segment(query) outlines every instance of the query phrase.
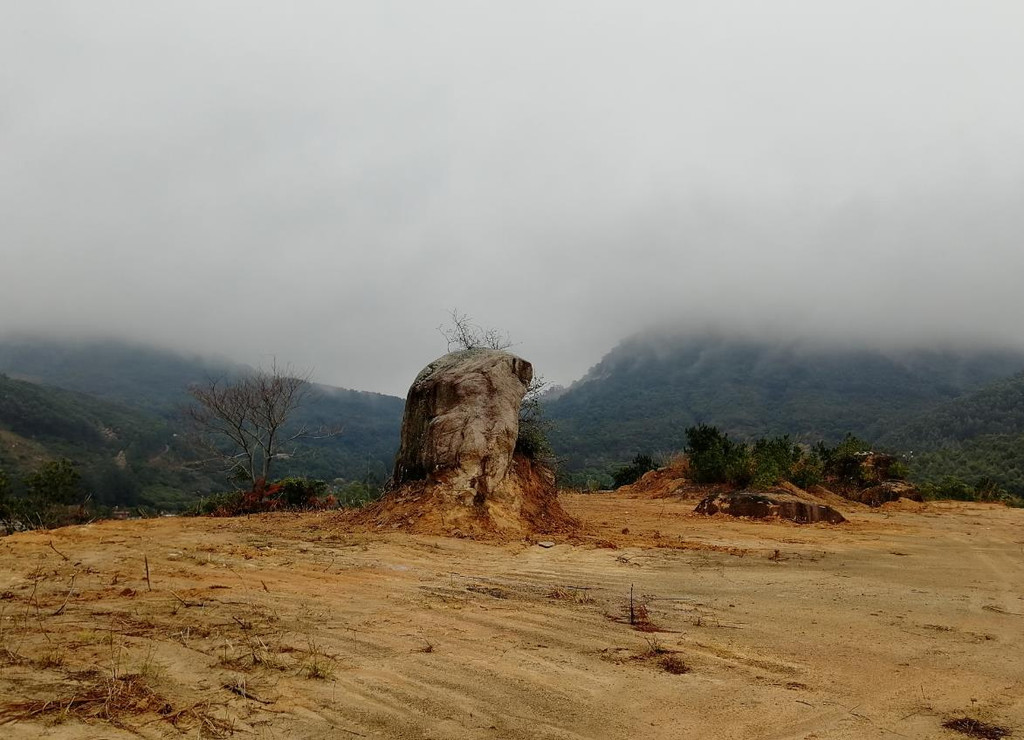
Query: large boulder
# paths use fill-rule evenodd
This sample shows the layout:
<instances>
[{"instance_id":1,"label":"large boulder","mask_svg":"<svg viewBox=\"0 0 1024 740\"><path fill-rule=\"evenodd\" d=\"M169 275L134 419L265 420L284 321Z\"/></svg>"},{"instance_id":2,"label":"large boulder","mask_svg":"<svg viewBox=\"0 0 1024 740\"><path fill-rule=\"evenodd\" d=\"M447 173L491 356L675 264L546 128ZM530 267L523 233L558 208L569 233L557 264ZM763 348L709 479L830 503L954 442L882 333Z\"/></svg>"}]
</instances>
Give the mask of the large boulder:
<instances>
[{"instance_id":1,"label":"large boulder","mask_svg":"<svg viewBox=\"0 0 1024 740\"><path fill-rule=\"evenodd\" d=\"M828 505L808 501L789 493L740 491L713 494L706 497L696 506L695 513L710 515L719 513L738 517L787 519L799 523L812 523L817 522L840 523L847 521L840 513Z\"/></svg>"},{"instance_id":2,"label":"large boulder","mask_svg":"<svg viewBox=\"0 0 1024 740\"><path fill-rule=\"evenodd\" d=\"M416 378L408 392L401 432L401 440L390 488L380 504L369 509L366 516L372 523L417 531L475 535L484 531L543 531L571 525L573 521L560 509L552 473L537 462L515 453L521 403L534 374L530 362L502 350L474 349L450 353L429 364Z\"/></svg>"},{"instance_id":3,"label":"large boulder","mask_svg":"<svg viewBox=\"0 0 1024 740\"><path fill-rule=\"evenodd\" d=\"M474 349L451 353L431 363L417 376L408 392L401 431L401 442L393 477L395 485L421 480L444 482L450 489L471 496L485 496L496 489L506 475L511 464L518 432L520 405L533 376L533 368L529 362L509 353L496 350Z\"/></svg>"}]
</instances>

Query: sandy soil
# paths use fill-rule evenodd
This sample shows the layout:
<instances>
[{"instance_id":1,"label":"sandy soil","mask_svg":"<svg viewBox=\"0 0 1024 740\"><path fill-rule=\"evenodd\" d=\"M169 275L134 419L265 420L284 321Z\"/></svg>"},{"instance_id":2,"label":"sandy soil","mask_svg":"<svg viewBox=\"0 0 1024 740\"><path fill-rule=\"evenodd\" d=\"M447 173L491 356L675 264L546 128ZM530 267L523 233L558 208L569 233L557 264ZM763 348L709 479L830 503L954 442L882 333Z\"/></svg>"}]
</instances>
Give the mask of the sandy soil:
<instances>
[{"instance_id":1,"label":"sandy soil","mask_svg":"<svg viewBox=\"0 0 1024 740\"><path fill-rule=\"evenodd\" d=\"M0 733L5 738L249 737L262 738L956 738L941 722L965 714L1024 733L1024 511L974 504L891 505L879 511L851 508L845 525L796 525L695 517L691 501L597 494L562 496L567 511L589 523L589 535L547 548L526 541L499 544L357 529L336 514L270 515L245 519L169 519L105 523L6 537L0 543ZM636 625L627 619L631 587Z\"/></svg>"}]
</instances>

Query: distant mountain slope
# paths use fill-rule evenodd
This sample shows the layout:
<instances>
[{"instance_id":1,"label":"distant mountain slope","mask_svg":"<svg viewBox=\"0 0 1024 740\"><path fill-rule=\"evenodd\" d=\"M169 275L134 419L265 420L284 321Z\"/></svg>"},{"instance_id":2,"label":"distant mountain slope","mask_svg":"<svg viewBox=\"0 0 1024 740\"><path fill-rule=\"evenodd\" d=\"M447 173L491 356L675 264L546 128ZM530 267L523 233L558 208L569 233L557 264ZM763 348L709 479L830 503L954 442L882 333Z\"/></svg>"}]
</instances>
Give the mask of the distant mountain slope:
<instances>
[{"instance_id":1,"label":"distant mountain slope","mask_svg":"<svg viewBox=\"0 0 1024 740\"><path fill-rule=\"evenodd\" d=\"M398 447L404 400L397 397L314 384L309 399L295 414L296 423L311 428L340 426L342 433L332 438L306 440L300 447L302 454L294 460L282 462L280 473L285 474L306 475L328 479L338 477L367 481L376 485L383 484L391 474Z\"/></svg>"},{"instance_id":2,"label":"distant mountain slope","mask_svg":"<svg viewBox=\"0 0 1024 740\"><path fill-rule=\"evenodd\" d=\"M979 389L914 415L880 437L885 443L907 447L914 446L920 449L932 449L989 435L1009 435L1024 434L1024 372L1010 377L999 379Z\"/></svg>"},{"instance_id":3,"label":"distant mountain slope","mask_svg":"<svg viewBox=\"0 0 1024 740\"><path fill-rule=\"evenodd\" d=\"M0 339L0 371L12 377L90 394L100 398L167 413L178 409L187 399L186 391L190 384L215 378L236 376L251 370L246 366L224 360L213 360L195 355L188 355L147 346L111 340L93 341L66 341L30 338Z\"/></svg>"},{"instance_id":4,"label":"distant mountain slope","mask_svg":"<svg viewBox=\"0 0 1024 740\"><path fill-rule=\"evenodd\" d=\"M0 468L16 479L34 470L47 461L66 457L76 462L88 486L101 504L167 506L183 500L195 491L209 490L213 485L209 479L186 468L181 463L184 450L179 439L166 421L153 413L103 401L81 393L15 380L0 374Z\"/></svg>"},{"instance_id":5,"label":"distant mountain slope","mask_svg":"<svg viewBox=\"0 0 1024 740\"><path fill-rule=\"evenodd\" d=\"M629 338L606 355L583 379L546 404L546 412L555 425L552 439L556 452L565 458L570 469L595 469L626 461L640 451L673 451L683 447L685 427L700 422L713 424L738 437L787 434L806 441L839 439L848 432L871 439L879 437L895 421L1024 369L1024 352L997 350L944 350L886 353L876 350L741 339L708 335L694 336L649 333Z\"/></svg>"},{"instance_id":6,"label":"distant mountain slope","mask_svg":"<svg viewBox=\"0 0 1024 740\"><path fill-rule=\"evenodd\" d=\"M182 431L181 410L191 401L186 389L193 383L203 383L212 378L232 378L251 371L251 367L117 341L71 342L23 338L0 340L0 373L71 391L116 404L127 411L146 413L173 431ZM381 484L390 473L398 441L404 400L400 398L315 384L304 406L295 414L295 425L342 427L341 435L321 440L306 440L296 445L297 456L280 461L277 473L363 480Z\"/></svg>"},{"instance_id":7,"label":"distant mountain slope","mask_svg":"<svg viewBox=\"0 0 1024 740\"><path fill-rule=\"evenodd\" d=\"M996 381L976 391L946 402L912 416L880 437L884 444L914 452L913 470L920 480L937 483L949 475L975 485L986 479L1015 493L1024 494L1024 373Z\"/></svg>"}]
</instances>

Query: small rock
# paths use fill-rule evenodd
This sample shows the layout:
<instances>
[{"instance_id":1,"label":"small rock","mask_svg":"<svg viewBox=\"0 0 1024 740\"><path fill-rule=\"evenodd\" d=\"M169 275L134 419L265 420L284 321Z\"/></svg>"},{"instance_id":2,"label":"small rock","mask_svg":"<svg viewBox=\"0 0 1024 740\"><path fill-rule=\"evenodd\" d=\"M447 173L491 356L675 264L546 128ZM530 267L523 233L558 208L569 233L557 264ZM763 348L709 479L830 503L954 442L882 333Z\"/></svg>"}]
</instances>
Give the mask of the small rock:
<instances>
[{"instance_id":1,"label":"small rock","mask_svg":"<svg viewBox=\"0 0 1024 740\"><path fill-rule=\"evenodd\" d=\"M555 543L551 541L541 541L537 543L537 545L544 548L549 548L554 547Z\"/></svg>"}]
</instances>

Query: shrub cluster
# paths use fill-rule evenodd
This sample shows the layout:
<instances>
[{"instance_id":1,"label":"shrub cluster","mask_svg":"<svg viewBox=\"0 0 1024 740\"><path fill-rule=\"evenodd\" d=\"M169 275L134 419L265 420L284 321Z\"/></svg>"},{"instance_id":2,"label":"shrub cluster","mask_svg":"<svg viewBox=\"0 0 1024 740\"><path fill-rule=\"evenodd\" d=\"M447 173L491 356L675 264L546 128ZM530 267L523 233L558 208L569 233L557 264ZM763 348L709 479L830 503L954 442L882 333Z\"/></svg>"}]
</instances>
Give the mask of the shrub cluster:
<instances>
[{"instance_id":1,"label":"shrub cluster","mask_svg":"<svg viewBox=\"0 0 1024 740\"><path fill-rule=\"evenodd\" d=\"M1004 489L991 479L983 478L973 485L955 476L948 476L938 482L921 484L920 489L923 497L927 499L951 499L955 500L1000 503L1013 507L1024 508L1024 497L1010 492Z\"/></svg>"},{"instance_id":2,"label":"shrub cluster","mask_svg":"<svg viewBox=\"0 0 1024 740\"><path fill-rule=\"evenodd\" d=\"M333 495L324 496L327 486L326 481L296 477L283 479L268 485L260 480L250 491L234 491L214 495L201 501L193 512L198 515L227 516L235 516L285 510L310 510L332 508L338 503Z\"/></svg>"},{"instance_id":3,"label":"shrub cluster","mask_svg":"<svg viewBox=\"0 0 1024 740\"><path fill-rule=\"evenodd\" d=\"M307 511L359 506L380 497L380 489L366 483L357 481L331 486L326 481L301 477L289 477L268 485L259 482L252 490L219 493L203 499L190 513L200 516L237 516L278 511Z\"/></svg>"},{"instance_id":4,"label":"shrub cluster","mask_svg":"<svg viewBox=\"0 0 1024 740\"><path fill-rule=\"evenodd\" d=\"M6 522L4 529L16 529L40 527L56 527L85 522L91 518L91 495L74 463L65 458L45 463L36 470L22 477L17 484L0 471L0 520Z\"/></svg>"},{"instance_id":5,"label":"shrub cluster","mask_svg":"<svg viewBox=\"0 0 1024 740\"><path fill-rule=\"evenodd\" d=\"M630 464L619 468L612 472L613 486L617 488L634 483L638 480L647 472L657 469L657 465L654 459L650 455L641 453L636 455Z\"/></svg>"},{"instance_id":6,"label":"shrub cluster","mask_svg":"<svg viewBox=\"0 0 1024 740\"><path fill-rule=\"evenodd\" d=\"M716 427L702 424L686 430L687 446L691 475L697 483L721 483L744 487L769 487L787 480L804 489L825 482L844 486L861 487L892 479L901 479L907 476L906 464L890 456L873 453L869 444L851 435L835 446L828 446L820 442L808 450L785 436L758 439L752 443L734 441Z\"/></svg>"}]
</instances>

